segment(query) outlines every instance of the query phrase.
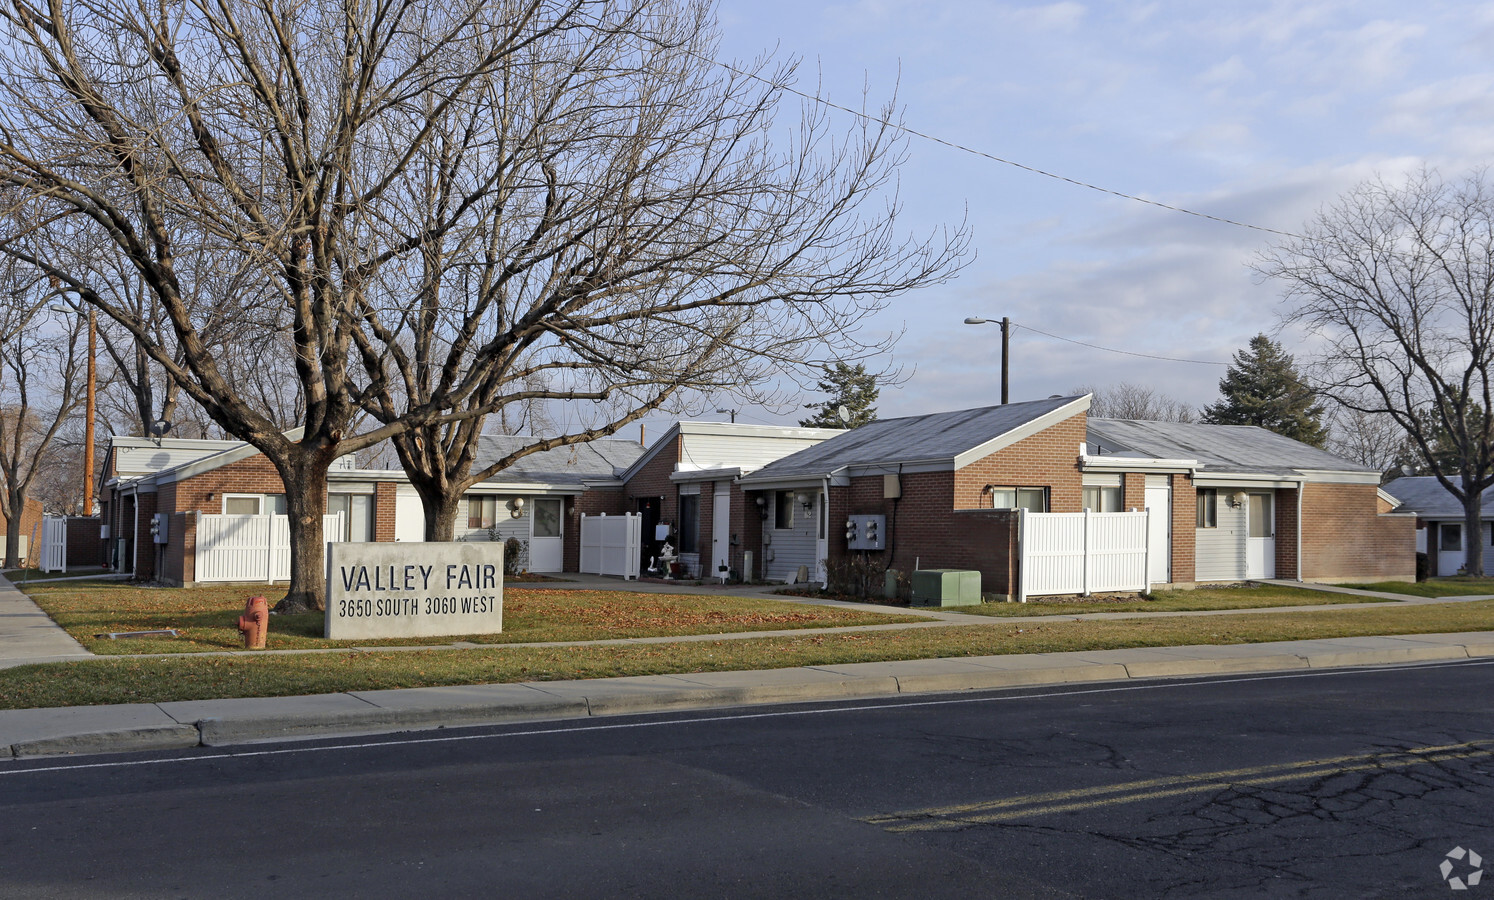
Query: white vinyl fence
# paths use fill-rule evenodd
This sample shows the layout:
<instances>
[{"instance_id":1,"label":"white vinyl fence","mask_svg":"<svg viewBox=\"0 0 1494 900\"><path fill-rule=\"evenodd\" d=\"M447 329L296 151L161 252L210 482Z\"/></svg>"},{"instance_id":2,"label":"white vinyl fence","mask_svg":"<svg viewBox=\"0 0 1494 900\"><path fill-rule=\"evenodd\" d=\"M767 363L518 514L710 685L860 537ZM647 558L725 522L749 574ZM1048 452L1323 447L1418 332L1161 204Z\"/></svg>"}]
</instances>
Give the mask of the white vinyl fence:
<instances>
[{"instance_id":1,"label":"white vinyl fence","mask_svg":"<svg viewBox=\"0 0 1494 900\"><path fill-rule=\"evenodd\" d=\"M642 541L642 519L640 515L626 514L622 516L582 516L579 572L635 578L639 576Z\"/></svg>"},{"instance_id":2,"label":"white vinyl fence","mask_svg":"<svg viewBox=\"0 0 1494 900\"><path fill-rule=\"evenodd\" d=\"M288 581L290 577L290 545L288 517L281 515L200 515L197 520L195 578L199 582L272 581ZM329 543L338 541L343 532L341 513L324 516L323 529Z\"/></svg>"},{"instance_id":3,"label":"white vinyl fence","mask_svg":"<svg viewBox=\"0 0 1494 900\"><path fill-rule=\"evenodd\" d=\"M1104 513L1032 513L1022 510L1019 519L1019 600L1024 602L1030 596L1073 594L1087 595L1099 591L1146 591L1150 586L1148 579L1148 512Z\"/></svg>"},{"instance_id":4,"label":"white vinyl fence","mask_svg":"<svg viewBox=\"0 0 1494 900\"><path fill-rule=\"evenodd\" d=\"M42 572L66 572L67 546L67 517L63 516L56 517L44 516L42 520L40 552L40 567ZM22 556L26 556L26 536L22 534L20 552Z\"/></svg>"}]
</instances>

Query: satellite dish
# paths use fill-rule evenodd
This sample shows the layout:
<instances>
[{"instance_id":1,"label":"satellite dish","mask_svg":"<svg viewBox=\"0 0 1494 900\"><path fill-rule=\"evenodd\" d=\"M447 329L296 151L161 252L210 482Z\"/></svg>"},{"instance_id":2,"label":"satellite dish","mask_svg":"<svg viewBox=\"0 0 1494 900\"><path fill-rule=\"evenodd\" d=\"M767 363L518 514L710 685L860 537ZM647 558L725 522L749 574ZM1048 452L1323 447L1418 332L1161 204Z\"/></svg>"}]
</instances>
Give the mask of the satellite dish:
<instances>
[{"instance_id":1,"label":"satellite dish","mask_svg":"<svg viewBox=\"0 0 1494 900\"><path fill-rule=\"evenodd\" d=\"M172 422L162 419L158 419L151 424L149 431L152 436L160 437L165 435L172 427Z\"/></svg>"},{"instance_id":2,"label":"satellite dish","mask_svg":"<svg viewBox=\"0 0 1494 900\"><path fill-rule=\"evenodd\" d=\"M842 423L849 424L851 419L851 415L845 404L838 405L837 414Z\"/></svg>"}]
</instances>

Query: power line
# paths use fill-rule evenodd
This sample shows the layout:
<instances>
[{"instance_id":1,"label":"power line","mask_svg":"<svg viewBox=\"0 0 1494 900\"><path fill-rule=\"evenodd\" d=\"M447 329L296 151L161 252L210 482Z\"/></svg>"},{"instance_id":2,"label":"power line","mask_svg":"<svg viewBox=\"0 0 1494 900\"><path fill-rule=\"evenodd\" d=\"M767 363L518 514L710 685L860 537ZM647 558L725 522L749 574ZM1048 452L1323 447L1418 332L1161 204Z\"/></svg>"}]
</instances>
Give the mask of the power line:
<instances>
[{"instance_id":1,"label":"power line","mask_svg":"<svg viewBox=\"0 0 1494 900\"><path fill-rule=\"evenodd\" d=\"M1289 238L1301 238L1301 235L1198 211L1145 198L1080 180L1005 158L908 127L902 124L835 103L825 98L799 90L787 84L781 84L687 49L691 55L741 76L760 82L773 88L909 135L1028 172L1090 190L1169 211L1242 228Z\"/></svg>"},{"instance_id":2,"label":"power line","mask_svg":"<svg viewBox=\"0 0 1494 900\"><path fill-rule=\"evenodd\" d=\"M1033 327L1029 325L1023 325L1013 322L1013 327L1022 327L1051 338L1103 351L1143 358L1192 364L1229 367L1230 363L1215 361L1178 358L1143 353L1106 347L1053 334Z\"/></svg>"}]
</instances>

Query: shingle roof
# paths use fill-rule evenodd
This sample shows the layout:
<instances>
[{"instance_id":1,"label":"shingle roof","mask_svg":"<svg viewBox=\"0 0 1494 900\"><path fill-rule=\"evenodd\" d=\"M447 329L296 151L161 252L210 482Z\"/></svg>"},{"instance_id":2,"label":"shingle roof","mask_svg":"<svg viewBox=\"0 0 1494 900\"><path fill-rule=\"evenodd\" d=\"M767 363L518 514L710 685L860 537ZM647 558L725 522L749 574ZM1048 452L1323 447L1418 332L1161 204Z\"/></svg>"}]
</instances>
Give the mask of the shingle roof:
<instances>
[{"instance_id":1,"label":"shingle roof","mask_svg":"<svg viewBox=\"0 0 1494 900\"><path fill-rule=\"evenodd\" d=\"M848 431L764 466L751 476L753 481L827 475L846 466L896 465L903 462L953 461L955 457L1081 399L1071 396L997 406L876 421Z\"/></svg>"},{"instance_id":2,"label":"shingle roof","mask_svg":"<svg viewBox=\"0 0 1494 900\"><path fill-rule=\"evenodd\" d=\"M1434 476L1408 476L1398 478L1384 486L1383 490L1402 503L1397 512L1413 512L1424 518L1447 519L1463 519L1463 510L1461 502L1444 488ZM1494 517L1494 487L1485 491L1482 500L1483 516L1487 518Z\"/></svg>"},{"instance_id":3,"label":"shingle roof","mask_svg":"<svg viewBox=\"0 0 1494 900\"><path fill-rule=\"evenodd\" d=\"M1090 443L1102 445L1102 455L1115 455L1128 450L1155 458L1197 460L1208 474L1223 473L1286 475L1301 471L1370 472L1374 470L1259 427L1091 418L1087 422Z\"/></svg>"},{"instance_id":4,"label":"shingle roof","mask_svg":"<svg viewBox=\"0 0 1494 900\"><path fill-rule=\"evenodd\" d=\"M643 454L644 449L635 441L603 439L554 449L526 456L493 477L488 482L530 482L579 485L585 481L612 480L617 472L627 468ZM475 455L474 470L478 470L533 442L535 438L524 436L482 435Z\"/></svg>"}]
</instances>

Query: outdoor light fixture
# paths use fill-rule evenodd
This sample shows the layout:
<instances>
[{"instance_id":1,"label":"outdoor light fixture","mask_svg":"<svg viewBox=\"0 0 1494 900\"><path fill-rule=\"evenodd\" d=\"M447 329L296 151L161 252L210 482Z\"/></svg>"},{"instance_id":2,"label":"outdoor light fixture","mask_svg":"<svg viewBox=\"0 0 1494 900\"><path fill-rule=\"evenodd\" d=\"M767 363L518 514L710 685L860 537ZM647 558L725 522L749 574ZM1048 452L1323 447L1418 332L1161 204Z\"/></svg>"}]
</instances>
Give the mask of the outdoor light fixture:
<instances>
[{"instance_id":1,"label":"outdoor light fixture","mask_svg":"<svg viewBox=\"0 0 1494 900\"><path fill-rule=\"evenodd\" d=\"M763 495L759 494L756 498L755 502L758 507L760 516L763 520L767 519L768 515L766 499Z\"/></svg>"},{"instance_id":2,"label":"outdoor light fixture","mask_svg":"<svg viewBox=\"0 0 1494 900\"><path fill-rule=\"evenodd\" d=\"M796 498L802 507L807 511L811 510L813 502L812 497L808 492L799 492L796 496Z\"/></svg>"},{"instance_id":3,"label":"outdoor light fixture","mask_svg":"<svg viewBox=\"0 0 1494 900\"><path fill-rule=\"evenodd\" d=\"M523 497L515 497L510 501L511 517L516 519L521 517L523 513L524 501Z\"/></svg>"}]
</instances>

